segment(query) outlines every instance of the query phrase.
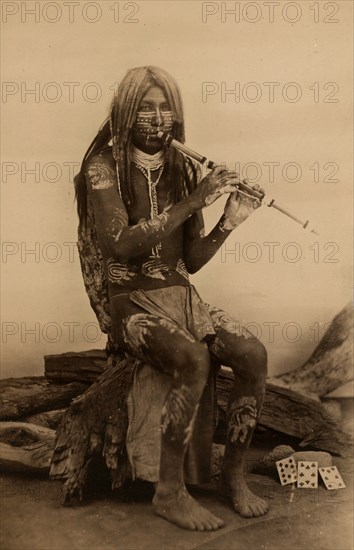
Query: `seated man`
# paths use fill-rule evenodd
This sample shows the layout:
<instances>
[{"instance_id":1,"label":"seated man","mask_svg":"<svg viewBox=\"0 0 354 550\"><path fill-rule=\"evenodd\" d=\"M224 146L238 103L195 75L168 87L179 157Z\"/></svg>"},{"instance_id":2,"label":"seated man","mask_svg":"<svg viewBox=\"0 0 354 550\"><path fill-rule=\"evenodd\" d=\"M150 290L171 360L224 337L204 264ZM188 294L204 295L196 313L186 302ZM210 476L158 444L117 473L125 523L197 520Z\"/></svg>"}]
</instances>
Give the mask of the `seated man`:
<instances>
[{"instance_id":1,"label":"seated man","mask_svg":"<svg viewBox=\"0 0 354 550\"><path fill-rule=\"evenodd\" d=\"M156 134L159 130L170 132L175 139L184 142L184 126L182 105L179 90L173 78L157 67L143 67L130 70L120 84L112 103L110 115L85 156L77 182L77 196L81 232L93 231L97 236L107 281L114 342L123 350L148 363L155 369L170 376L171 386L161 412L161 451L159 477L153 502L154 512L183 527L194 530L213 530L222 526L223 522L197 503L186 490L183 471L184 461L201 397L209 375L211 358L233 369L236 382L229 399L227 440L219 488L230 497L236 510L244 517L260 516L268 510L266 502L251 493L244 480L243 460L261 409L264 394L266 374L266 353L262 344L223 311L204 304L189 281L187 273L195 273L209 261L232 231L249 216L258 205L256 199L237 192L238 174L218 166L202 179L195 165L176 150L167 150ZM230 194L221 219L208 236L204 235L202 210L227 193ZM95 277L94 265L90 276Z\"/></svg>"}]
</instances>

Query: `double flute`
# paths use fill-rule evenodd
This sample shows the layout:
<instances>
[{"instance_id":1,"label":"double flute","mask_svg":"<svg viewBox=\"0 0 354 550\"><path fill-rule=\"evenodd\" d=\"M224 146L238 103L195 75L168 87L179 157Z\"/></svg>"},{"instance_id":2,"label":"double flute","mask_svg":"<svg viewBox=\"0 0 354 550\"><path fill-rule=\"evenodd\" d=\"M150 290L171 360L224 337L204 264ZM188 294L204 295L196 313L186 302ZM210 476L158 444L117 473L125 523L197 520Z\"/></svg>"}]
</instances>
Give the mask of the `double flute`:
<instances>
[{"instance_id":1,"label":"double flute","mask_svg":"<svg viewBox=\"0 0 354 550\"><path fill-rule=\"evenodd\" d=\"M264 202L268 207L272 207L289 217L299 224L305 229L309 229L309 220L304 220L300 218L288 209L281 205L274 199L267 199L265 194L255 190L249 185L243 181L237 184L237 188L243 192L260 200L260 202ZM157 135L163 142L166 146L170 147L171 146L187 156L197 161L202 165L208 167L206 168L211 169L217 164L196 152L172 137L171 135L166 132L158 131ZM320 235L313 227L309 230L316 235Z\"/></svg>"}]
</instances>

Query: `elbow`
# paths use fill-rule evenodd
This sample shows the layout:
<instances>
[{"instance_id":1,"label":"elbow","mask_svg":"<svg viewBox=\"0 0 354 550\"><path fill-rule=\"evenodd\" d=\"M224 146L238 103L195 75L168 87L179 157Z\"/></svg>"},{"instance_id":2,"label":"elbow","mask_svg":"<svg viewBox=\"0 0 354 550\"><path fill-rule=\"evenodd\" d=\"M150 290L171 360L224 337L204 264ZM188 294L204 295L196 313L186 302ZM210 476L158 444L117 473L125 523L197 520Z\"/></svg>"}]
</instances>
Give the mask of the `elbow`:
<instances>
[{"instance_id":1,"label":"elbow","mask_svg":"<svg viewBox=\"0 0 354 550\"><path fill-rule=\"evenodd\" d=\"M201 266L197 265L196 262L193 262L188 259L185 259L184 261L188 274L192 275L198 272Z\"/></svg>"},{"instance_id":2,"label":"elbow","mask_svg":"<svg viewBox=\"0 0 354 550\"><path fill-rule=\"evenodd\" d=\"M128 262L134 257L129 251L125 249L120 248L117 250L116 248L113 254L114 259L118 262L122 264L130 263Z\"/></svg>"},{"instance_id":3,"label":"elbow","mask_svg":"<svg viewBox=\"0 0 354 550\"><path fill-rule=\"evenodd\" d=\"M132 257L132 253L131 246L129 246L129 242L125 235L123 230L113 237L112 234L109 244L108 242L108 247L110 255L114 260L122 264L128 263Z\"/></svg>"},{"instance_id":4,"label":"elbow","mask_svg":"<svg viewBox=\"0 0 354 550\"><path fill-rule=\"evenodd\" d=\"M136 258L144 253L143 244L141 243L136 243L132 244L124 240L120 241L119 238L112 250L112 255L117 262L122 263L127 263L135 258Z\"/></svg>"},{"instance_id":5,"label":"elbow","mask_svg":"<svg viewBox=\"0 0 354 550\"><path fill-rule=\"evenodd\" d=\"M127 246L121 243L117 242L111 249L111 255L115 261L120 262L118 263L125 264L129 262L129 261L132 257L131 252Z\"/></svg>"},{"instance_id":6,"label":"elbow","mask_svg":"<svg viewBox=\"0 0 354 550\"><path fill-rule=\"evenodd\" d=\"M125 228L115 237L115 241L112 248L112 254L115 260L121 263L127 263L131 260L136 258L142 255L146 252L146 246L144 242L140 241L136 238L132 238L132 236L127 229L129 228Z\"/></svg>"},{"instance_id":7,"label":"elbow","mask_svg":"<svg viewBox=\"0 0 354 550\"><path fill-rule=\"evenodd\" d=\"M201 268L201 266L193 266L188 269L188 273L191 275L192 275L198 272Z\"/></svg>"}]
</instances>

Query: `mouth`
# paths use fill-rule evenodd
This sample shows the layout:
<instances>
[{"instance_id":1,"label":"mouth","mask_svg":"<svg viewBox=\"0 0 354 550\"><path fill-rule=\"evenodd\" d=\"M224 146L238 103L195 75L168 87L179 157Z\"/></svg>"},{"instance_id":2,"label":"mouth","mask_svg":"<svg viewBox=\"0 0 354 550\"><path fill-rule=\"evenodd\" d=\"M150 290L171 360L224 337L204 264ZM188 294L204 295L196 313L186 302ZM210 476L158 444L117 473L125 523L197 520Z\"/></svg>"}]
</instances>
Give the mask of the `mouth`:
<instances>
[{"instance_id":1,"label":"mouth","mask_svg":"<svg viewBox=\"0 0 354 550\"><path fill-rule=\"evenodd\" d=\"M151 131L150 136L155 139L155 138L159 139L158 134L166 131L163 127L159 127Z\"/></svg>"},{"instance_id":2,"label":"mouth","mask_svg":"<svg viewBox=\"0 0 354 550\"><path fill-rule=\"evenodd\" d=\"M159 134L167 133L171 131L171 127L166 127L162 127L146 128L143 130L138 131L139 134L143 136L148 137L151 139L160 139L158 135Z\"/></svg>"}]
</instances>

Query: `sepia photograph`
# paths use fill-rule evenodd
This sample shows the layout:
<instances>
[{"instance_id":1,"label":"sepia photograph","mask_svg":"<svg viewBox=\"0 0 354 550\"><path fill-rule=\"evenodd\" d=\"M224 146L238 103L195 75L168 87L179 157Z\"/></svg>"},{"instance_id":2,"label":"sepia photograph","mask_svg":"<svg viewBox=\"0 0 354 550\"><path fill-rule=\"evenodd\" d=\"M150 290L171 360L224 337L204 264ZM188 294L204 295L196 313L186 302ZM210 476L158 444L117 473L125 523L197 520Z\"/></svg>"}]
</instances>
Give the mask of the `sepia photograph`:
<instances>
[{"instance_id":1,"label":"sepia photograph","mask_svg":"<svg viewBox=\"0 0 354 550\"><path fill-rule=\"evenodd\" d=\"M1 404L0 408L1 548L9 550L353 550L354 381L353 350L353 0L299 0L295 1L113 0L1 0Z\"/></svg>"}]
</instances>

